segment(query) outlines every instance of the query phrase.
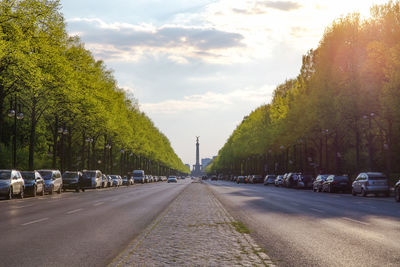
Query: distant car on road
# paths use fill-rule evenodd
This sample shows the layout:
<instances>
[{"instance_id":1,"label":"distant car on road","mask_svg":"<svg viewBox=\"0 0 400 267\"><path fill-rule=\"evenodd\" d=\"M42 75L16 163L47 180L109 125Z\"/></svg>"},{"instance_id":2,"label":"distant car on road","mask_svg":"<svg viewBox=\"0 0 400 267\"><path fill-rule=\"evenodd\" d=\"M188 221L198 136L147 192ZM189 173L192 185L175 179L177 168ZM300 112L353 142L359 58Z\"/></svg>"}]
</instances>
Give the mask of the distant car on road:
<instances>
[{"instance_id":1,"label":"distant car on road","mask_svg":"<svg viewBox=\"0 0 400 267\"><path fill-rule=\"evenodd\" d=\"M323 182L322 187L322 191L332 193L340 191L345 192L351 191L350 190L350 181L348 176L341 176L331 175L327 177L327 179Z\"/></svg>"},{"instance_id":2,"label":"distant car on road","mask_svg":"<svg viewBox=\"0 0 400 267\"><path fill-rule=\"evenodd\" d=\"M365 173L360 173L355 180L352 185L352 195L360 194L364 197L371 193L375 194L375 195L379 194L383 194L386 196L390 196L390 190L387 177L383 173L375 172L369 172Z\"/></svg>"},{"instance_id":3,"label":"distant car on road","mask_svg":"<svg viewBox=\"0 0 400 267\"><path fill-rule=\"evenodd\" d=\"M274 175L266 175L266 176L264 180L264 185L276 184L275 183L276 176Z\"/></svg>"},{"instance_id":4,"label":"distant car on road","mask_svg":"<svg viewBox=\"0 0 400 267\"><path fill-rule=\"evenodd\" d=\"M236 180L236 182L237 184L242 183L246 183L247 185L248 179L248 178L244 176L238 176Z\"/></svg>"},{"instance_id":5,"label":"distant car on road","mask_svg":"<svg viewBox=\"0 0 400 267\"><path fill-rule=\"evenodd\" d=\"M91 189L101 188L102 186L102 172L99 170L85 170L81 173L83 173L83 187L86 188L93 188Z\"/></svg>"},{"instance_id":6,"label":"distant car on road","mask_svg":"<svg viewBox=\"0 0 400 267\"><path fill-rule=\"evenodd\" d=\"M45 193L45 186L44 181L39 172L35 171L24 171L20 172L24 180L25 188L25 193L31 194L34 198L38 193L40 193L42 197Z\"/></svg>"},{"instance_id":7,"label":"distant car on road","mask_svg":"<svg viewBox=\"0 0 400 267\"><path fill-rule=\"evenodd\" d=\"M122 180L121 176L117 175L111 175L112 181L113 179L113 184L112 184L114 187L118 187L122 185Z\"/></svg>"},{"instance_id":8,"label":"distant car on road","mask_svg":"<svg viewBox=\"0 0 400 267\"><path fill-rule=\"evenodd\" d=\"M324 181L325 183L325 180L332 174L321 174L317 176L313 183L313 191L316 192L321 192L322 190L322 185Z\"/></svg>"},{"instance_id":9,"label":"distant car on road","mask_svg":"<svg viewBox=\"0 0 400 267\"><path fill-rule=\"evenodd\" d=\"M275 180L275 186L278 187L283 185L283 175L278 175Z\"/></svg>"},{"instance_id":10,"label":"distant car on road","mask_svg":"<svg viewBox=\"0 0 400 267\"><path fill-rule=\"evenodd\" d=\"M122 185L129 186L133 184L133 181L131 177L129 176L124 176L122 179Z\"/></svg>"},{"instance_id":11,"label":"distant car on road","mask_svg":"<svg viewBox=\"0 0 400 267\"><path fill-rule=\"evenodd\" d=\"M172 183L177 183L177 179L176 176L169 176L167 182L169 183L174 182Z\"/></svg>"},{"instance_id":12,"label":"distant car on road","mask_svg":"<svg viewBox=\"0 0 400 267\"><path fill-rule=\"evenodd\" d=\"M395 185L394 189L395 197L396 202L400 202L400 179Z\"/></svg>"},{"instance_id":13,"label":"distant car on road","mask_svg":"<svg viewBox=\"0 0 400 267\"><path fill-rule=\"evenodd\" d=\"M145 174L143 170L134 170L132 174L133 174L134 183L143 183L141 184L145 183Z\"/></svg>"},{"instance_id":14,"label":"distant car on road","mask_svg":"<svg viewBox=\"0 0 400 267\"><path fill-rule=\"evenodd\" d=\"M313 176L309 174L302 174L298 176L297 183L296 187L299 188L307 189L311 189L313 186Z\"/></svg>"},{"instance_id":15,"label":"distant car on road","mask_svg":"<svg viewBox=\"0 0 400 267\"><path fill-rule=\"evenodd\" d=\"M49 193L49 194L53 194L53 192L56 192L61 195L63 183L61 174L59 170L38 170L38 171L44 180L45 182L45 191Z\"/></svg>"},{"instance_id":16,"label":"distant car on road","mask_svg":"<svg viewBox=\"0 0 400 267\"><path fill-rule=\"evenodd\" d=\"M4 195L8 198L6 199L11 199L15 196L13 195L18 195L22 199L24 196L24 180L22 177L20 172L16 170L0 170L0 195Z\"/></svg>"},{"instance_id":17,"label":"distant car on road","mask_svg":"<svg viewBox=\"0 0 400 267\"><path fill-rule=\"evenodd\" d=\"M264 180L261 175L252 175L250 176L249 177L249 183L255 184L258 183L263 183L264 181Z\"/></svg>"},{"instance_id":18,"label":"distant car on road","mask_svg":"<svg viewBox=\"0 0 400 267\"><path fill-rule=\"evenodd\" d=\"M82 184L83 175L82 172L76 171L67 171L62 174L63 186L63 190L70 189L74 190L78 193L81 189L83 193L85 189Z\"/></svg>"}]
</instances>

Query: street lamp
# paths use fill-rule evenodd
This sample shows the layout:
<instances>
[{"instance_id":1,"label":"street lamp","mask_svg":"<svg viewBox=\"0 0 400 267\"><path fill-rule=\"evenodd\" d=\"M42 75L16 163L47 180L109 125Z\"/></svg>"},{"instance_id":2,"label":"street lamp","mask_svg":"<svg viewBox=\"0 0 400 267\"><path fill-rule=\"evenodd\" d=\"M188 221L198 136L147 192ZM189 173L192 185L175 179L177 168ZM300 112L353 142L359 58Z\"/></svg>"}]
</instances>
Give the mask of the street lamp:
<instances>
[{"instance_id":1,"label":"street lamp","mask_svg":"<svg viewBox=\"0 0 400 267\"><path fill-rule=\"evenodd\" d=\"M87 164L89 170L90 168L90 144L93 143L93 138L88 137L88 138L85 139L85 140L88 144L88 159Z\"/></svg>"},{"instance_id":2,"label":"street lamp","mask_svg":"<svg viewBox=\"0 0 400 267\"><path fill-rule=\"evenodd\" d=\"M14 102L12 99L10 103L10 108L8 112L8 117L13 118L14 118L13 133L13 146L12 157L13 169L16 169L16 146L17 126L17 120L21 120L24 118L24 114L22 112L21 105L19 104L17 104L17 98L18 97L14 96ZM17 108L18 106L18 110L17 112Z\"/></svg>"}]
</instances>

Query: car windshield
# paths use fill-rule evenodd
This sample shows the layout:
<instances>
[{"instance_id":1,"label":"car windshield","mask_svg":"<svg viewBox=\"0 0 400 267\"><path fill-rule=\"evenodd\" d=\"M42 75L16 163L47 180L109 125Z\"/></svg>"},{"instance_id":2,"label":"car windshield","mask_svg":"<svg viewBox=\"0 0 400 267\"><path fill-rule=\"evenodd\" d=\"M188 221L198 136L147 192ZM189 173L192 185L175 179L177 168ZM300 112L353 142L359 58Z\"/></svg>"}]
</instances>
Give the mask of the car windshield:
<instances>
[{"instance_id":1,"label":"car windshield","mask_svg":"<svg viewBox=\"0 0 400 267\"><path fill-rule=\"evenodd\" d=\"M9 180L11 176L11 171L0 171L0 180Z\"/></svg>"},{"instance_id":2,"label":"car windshield","mask_svg":"<svg viewBox=\"0 0 400 267\"><path fill-rule=\"evenodd\" d=\"M39 172L44 180L50 180L52 177L52 173L54 172L50 171L39 171Z\"/></svg>"},{"instance_id":3,"label":"car windshield","mask_svg":"<svg viewBox=\"0 0 400 267\"><path fill-rule=\"evenodd\" d=\"M35 173L33 172L21 172L21 174L24 180L34 180L35 178Z\"/></svg>"},{"instance_id":4,"label":"car windshield","mask_svg":"<svg viewBox=\"0 0 400 267\"><path fill-rule=\"evenodd\" d=\"M88 178L92 178L96 177L96 172L94 171L87 171L83 173L84 176Z\"/></svg>"},{"instance_id":5,"label":"car windshield","mask_svg":"<svg viewBox=\"0 0 400 267\"><path fill-rule=\"evenodd\" d=\"M119 178L115 175L111 175L111 178L113 179L117 179Z\"/></svg>"},{"instance_id":6,"label":"car windshield","mask_svg":"<svg viewBox=\"0 0 400 267\"><path fill-rule=\"evenodd\" d=\"M64 173L62 176L63 179L74 179L78 178L78 174L73 172L69 172L71 173Z\"/></svg>"},{"instance_id":7,"label":"car windshield","mask_svg":"<svg viewBox=\"0 0 400 267\"><path fill-rule=\"evenodd\" d=\"M143 177L143 173L133 173L133 177Z\"/></svg>"},{"instance_id":8,"label":"car windshield","mask_svg":"<svg viewBox=\"0 0 400 267\"><path fill-rule=\"evenodd\" d=\"M334 180L337 181L348 181L349 180L347 176L335 176Z\"/></svg>"},{"instance_id":9,"label":"car windshield","mask_svg":"<svg viewBox=\"0 0 400 267\"><path fill-rule=\"evenodd\" d=\"M388 178L384 177L380 177L376 176L378 177L370 177L369 180L385 180Z\"/></svg>"}]
</instances>

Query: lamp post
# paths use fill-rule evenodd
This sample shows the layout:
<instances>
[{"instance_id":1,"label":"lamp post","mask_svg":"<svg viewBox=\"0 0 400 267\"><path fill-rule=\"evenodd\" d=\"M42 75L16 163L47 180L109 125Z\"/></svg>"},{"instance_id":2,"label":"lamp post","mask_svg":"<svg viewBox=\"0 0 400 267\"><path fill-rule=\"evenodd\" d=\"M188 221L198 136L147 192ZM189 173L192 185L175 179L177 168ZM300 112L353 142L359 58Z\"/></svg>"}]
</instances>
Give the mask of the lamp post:
<instances>
[{"instance_id":1,"label":"lamp post","mask_svg":"<svg viewBox=\"0 0 400 267\"><path fill-rule=\"evenodd\" d=\"M123 156L125 152L124 149L121 149L120 152L121 152L120 159L120 175L123 175Z\"/></svg>"},{"instance_id":2,"label":"lamp post","mask_svg":"<svg viewBox=\"0 0 400 267\"><path fill-rule=\"evenodd\" d=\"M64 124L64 127L59 127L57 130L58 134L60 134L61 138L60 142L61 147L60 154L60 167L62 173L64 170L65 164L64 149L64 135L65 137L68 133L68 131L65 126Z\"/></svg>"},{"instance_id":3,"label":"lamp post","mask_svg":"<svg viewBox=\"0 0 400 267\"><path fill-rule=\"evenodd\" d=\"M10 108L8 112L8 117L9 117L14 119L13 132L13 142L12 159L13 169L16 169L16 146L17 126L17 120L21 120L24 118L24 114L22 112L21 105L19 104L17 104L17 98L18 97L14 96L14 100L11 100L10 104ZM17 112L17 108L18 106L18 110Z\"/></svg>"},{"instance_id":4,"label":"lamp post","mask_svg":"<svg viewBox=\"0 0 400 267\"><path fill-rule=\"evenodd\" d=\"M90 169L90 146L92 142L93 144L93 138L88 137L85 141L88 143L88 155L87 164L87 168Z\"/></svg>"},{"instance_id":5,"label":"lamp post","mask_svg":"<svg viewBox=\"0 0 400 267\"><path fill-rule=\"evenodd\" d=\"M372 127L372 119L375 115L375 113L371 113L367 115L364 115L363 117L364 119L368 119L368 133L367 137L368 145L368 170L371 171L372 171L373 166L373 162L372 141L372 135L371 131Z\"/></svg>"},{"instance_id":6,"label":"lamp post","mask_svg":"<svg viewBox=\"0 0 400 267\"><path fill-rule=\"evenodd\" d=\"M327 174L329 172L328 168L329 170L329 164L328 160L329 162L328 146L328 137L329 129L326 129L321 132L324 134L325 134L325 158L326 156L325 162L326 160L325 165L325 170Z\"/></svg>"},{"instance_id":7,"label":"lamp post","mask_svg":"<svg viewBox=\"0 0 400 267\"><path fill-rule=\"evenodd\" d=\"M112 146L110 144L106 144L106 146L105 146L108 151L109 151L108 156L105 161L104 163L105 165L105 169L106 173L108 171L112 171L108 168L109 164L111 167L111 162L110 164L111 158L111 150Z\"/></svg>"}]
</instances>

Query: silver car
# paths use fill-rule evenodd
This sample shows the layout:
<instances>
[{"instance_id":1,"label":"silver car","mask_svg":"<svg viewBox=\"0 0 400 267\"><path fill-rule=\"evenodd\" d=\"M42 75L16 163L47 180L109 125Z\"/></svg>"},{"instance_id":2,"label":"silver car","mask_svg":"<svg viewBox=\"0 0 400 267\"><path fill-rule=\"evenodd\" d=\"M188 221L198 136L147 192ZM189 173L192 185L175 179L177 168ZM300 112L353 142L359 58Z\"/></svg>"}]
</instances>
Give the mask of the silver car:
<instances>
[{"instance_id":1,"label":"silver car","mask_svg":"<svg viewBox=\"0 0 400 267\"><path fill-rule=\"evenodd\" d=\"M12 199L14 195L18 195L21 199L24 197L24 187L25 185L24 180L21 175L19 171L15 170L0 170L0 195L5 195L8 199Z\"/></svg>"},{"instance_id":2,"label":"silver car","mask_svg":"<svg viewBox=\"0 0 400 267\"><path fill-rule=\"evenodd\" d=\"M372 193L376 195L379 194L383 194L386 196L390 196L390 190L388 180L385 174L377 172L369 172L365 173L360 173L352 184L352 195L354 196L360 194L365 197L368 194Z\"/></svg>"},{"instance_id":3,"label":"silver car","mask_svg":"<svg viewBox=\"0 0 400 267\"><path fill-rule=\"evenodd\" d=\"M45 184L45 191L52 195L55 191L59 194L61 194L62 190L63 183L61 174L59 170L38 170L38 171L44 180Z\"/></svg>"}]
</instances>

